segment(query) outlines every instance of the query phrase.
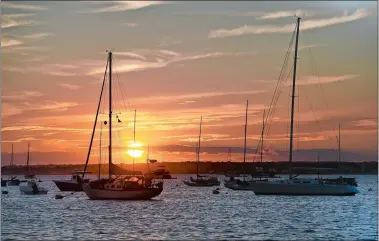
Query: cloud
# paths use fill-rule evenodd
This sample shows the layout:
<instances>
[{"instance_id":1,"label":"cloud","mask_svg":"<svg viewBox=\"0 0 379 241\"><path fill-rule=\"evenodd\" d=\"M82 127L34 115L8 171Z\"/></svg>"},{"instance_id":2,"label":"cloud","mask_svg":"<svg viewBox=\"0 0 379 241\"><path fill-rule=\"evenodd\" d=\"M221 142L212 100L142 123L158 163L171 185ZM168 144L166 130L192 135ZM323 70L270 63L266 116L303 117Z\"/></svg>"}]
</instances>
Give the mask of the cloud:
<instances>
[{"instance_id":1,"label":"cloud","mask_svg":"<svg viewBox=\"0 0 379 241\"><path fill-rule=\"evenodd\" d=\"M61 83L59 84L58 85L58 86L72 90L77 90L83 87L76 85Z\"/></svg>"},{"instance_id":2,"label":"cloud","mask_svg":"<svg viewBox=\"0 0 379 241\"><path fill-rule=\"evenodd\" d=\"M178 45L184 43L180 40L175 39L172 37L167 36L163 37L160 44L158 45L161 47L165 47L174 45Z\"/></svg>"},{"instance_id":3,"label":"cloud","mask_svg":"<svg viewBox=\"0 0 379 241\"><path fill-rule=\"evenodd\" d=\"M2 1L0 5L3 8L13 9L28 10L47 10L47 8L45 7L40 6L32 5L16 4L8 1Z\"/></svg>"},{"instance_id":4,"label":"cloud","mask_svg":"<svg viewBox=\"0 0 379 241\"><path fill-rule=\"evenodd\" d=\"M106 3L112 3L112 5L111 6L88 10L79 12L80 13L95 13L114 12L120 12L134 10L140 9L156 5L166 4L171 2L161 1L110 1Z\"/></svg>"},{"instance_id":5,"label":"cloud","mask_svg":"<svg viewBox=\"0 0 379 241\"><path fill-rule=\"evenodd\" d=\"M303 85L320 84L324 84L328 83L337 82L354 79L360 76L358 75L343 75L339 76L309 76L301 78L300 77L297 83L299 85ZM290 85L290 84L291 83L287 84Z\"/></svg>"},{"instance_id":6,"label":"cloud","mask_svg":"<svg viewBox=\"0 0 379 241\"><path fill-rule=\"evenodd\" d=\"M123 25L127 26L128 27L133 27L131 28L138 26L138 24L136 23L124 23Z\"/></svg>"},{"instance_id":7,"label":"cloud","mask_svg":"<svg viewBox=\"0 0 379 241\"><path fill-rule=\"evenodd\" d=\"M116 63L115 71L120 72L125 72L140 71L148 69L157 68L161 68L165 67L170 64L185 61L195 60L214 57L227 56L235 56L255 54L255 52L239 52L235 53L227 52L217 52L186 55L172 51L168 50L152 50L140 49L132 52L119 52L119 56L120 55L139 58L139 60L117 60ZM90 69L87 73L87 75L95 75L104 73L104 62L99 62L103 66Z\"/></svg>"},{"instance_id":8,"label":"cloud","mask_svg":"<svg viewBox=\"0 0 379 241\"><path fill-rule=\"evenodd\" d=\"M37 103L35 102L31 103L27 101L22 102L17 104L18 105L14 104L3 103L2 116L6 116L5 117L9 116L23 113L25 111L45 111L60 112L65 111L69 108L72 107L77 106L77 103L69 102L49 101L45 101L41 103Z\"/></svg>"},{"instance_id":9,"label":"cloud","mask_svg":"<svg viewBox=\"0 0 379 241\"><path fill-rule=\"evenodd\" d=\"M1 26L2 30L3 29L14 27L31 25L35 25L42 24L42 22L35 21L31 20L18 20L21 18L29 17L32 16L36 15L34 14L5 14L1 16L2 21Z\"/></svg>"},{"instance_id":10,"label":"cloud","mask_svg":"<svg viewBox=\"0 0 379 241\"><path fill-rule=\"evenodd\" d=\"M117 56L117 55L120 56L124 56L136 59L145 60L147 59L143 56L139 54L131 52L113 52L113 54Z\"/></svg>"},{"instance_id":11,"label":"cloud","mask_svg":"<svg viewBox=\"0 0 379 241\"><path fill-rule=\"evenodd\" d=\"M238 36L252 34L277 33L289 33L293 32L295 28L295 24L289 24L281 26L273 25L251 26L245 25L241 27L233 29L225 29L211 30L208 36L210 38L220 38L234 36ZM314 29L321 28L338 24L350 22L365 18L372 14L366 9L358 9L350 15L343 15L341 16L328 18L311 20L303 20L300 27L302 31Z\"/></svg>"},{"instance_id":12,"label":"cloud","mask_svg":"<svg viewBox=\"0 0 379 241\"><path fill-rule=\"evenodd\" d=\"M280 11L264 13L263 15L257 18L258 19L264 20L267 19L278 19L288 17L293 17L295 14L302 17L304 15L308 16L312 16L313 14L313 13L303 10L297 9L299 10L287 11Z\"/></svg>"},{"instance_id":13,"label":"cloud","mask_svg":"<svg viewBox=\"0 0 379 241\"><path fill-rule=\"evenodd\" d=\"M34 33L32 34L23 36L23 38L30 39L45 39L47 37L51 36L55 36L54 34L50 33Z\"/></svg>"},{"instance_id":14,"label":"cloud","mask_svg":"<svg viewBox=\"0 0 379 241\"><path fill-rule=\"evenodd\" d=\"M375 119L371 120L367 119L368 120L361 120L354 122L356 123L355 125L359 127L378 127L378 123L377 120L373 120Z\"/></svg>"},{"instance_id":15,"label":"cloud","mask_svg":"<svg viewBox=\"0 0 379 241\"><path fill-rule=\"evenodd\" d=\"M18 40L12 39L2 39L1 42L1 47L6 48L4 47L9 47L13 46L22 45L23 43L23 42Z\"/></svg>"}]
</instances>

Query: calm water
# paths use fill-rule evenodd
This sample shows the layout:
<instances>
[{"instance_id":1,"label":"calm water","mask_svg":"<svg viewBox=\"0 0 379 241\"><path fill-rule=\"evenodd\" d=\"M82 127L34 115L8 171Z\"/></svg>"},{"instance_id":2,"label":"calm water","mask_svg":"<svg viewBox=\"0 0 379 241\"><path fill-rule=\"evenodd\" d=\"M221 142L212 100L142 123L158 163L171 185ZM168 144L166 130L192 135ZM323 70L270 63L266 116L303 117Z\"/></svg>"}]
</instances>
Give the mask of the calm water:
<instances>
[{"instance_id":1,"label":"calm water","mask_svg":"<svg viewBox=\"0 0 379 241\"><path fill-rule=\"evenodd\" d=\"M18 187L3 187L2 190L8 190L9 194L1 196L1 208L2 214L1 233L2 239L37 240L43 239L54 240L80 239L84 240L149 239L181 240L186 239L230 239L262 240L266 239L289 240L378 240L377 210L378 210L377 176L357 176L360 193L353 197L297 197L275 196L255 196L253 192L232 191L220 185L220 195L213 195L211 187L188 187L181 182L186 177L178 175L178 179L165 181L164 192L153 201L90 201L84 193L77 193L55 201L55 195L61 193L50 180L57 179L69 179L69 176L40 176L44 186L52 188L48 195L32 196L20 195Z\"/></svg>"}]
</instances>

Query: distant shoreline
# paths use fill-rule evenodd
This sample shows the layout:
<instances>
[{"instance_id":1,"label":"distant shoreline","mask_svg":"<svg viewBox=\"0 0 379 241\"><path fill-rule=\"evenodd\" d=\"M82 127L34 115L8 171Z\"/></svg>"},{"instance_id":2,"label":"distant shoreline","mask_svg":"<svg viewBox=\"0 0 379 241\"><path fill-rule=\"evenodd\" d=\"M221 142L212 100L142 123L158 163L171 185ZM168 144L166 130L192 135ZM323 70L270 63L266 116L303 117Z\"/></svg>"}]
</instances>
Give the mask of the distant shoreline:
<instances>
[{"instance_id":1,"label":"distant shoreline","mask_svg":"<svg viewBox=\"0 0 379 241\"><path fill-rule=\"evenodd\" d=\"M324 162L320 163L312 162L293 162L293 169L298 168L297 171L293 171L293 173L305 174L316 174L319 170L321 175L332 174L340 174L365 175L367 174L378 175L378 162L344 162L339 164L335 162ZM263 168L264 172L274 171L278 175L284 175L288 174L288 162L268 162L264 163L256 162L252 163L232 162L201 162L199 165L199 173L219 174L223 174L231 171L253 173L259 168ZM71 165L39 165L31 166L32 171L38 175L69 175L75 171L81 171L85 168L83 164ZM197 166L195 162L168 162L164 163L149 164L151 169L155 169L162 165L172 174L196 174ZM1 175L7 175L11 173L15 175L24 175L26 172L26 166L15 166L11 168L4 166L1 169ZM135 171L147 172L147 163L139 163L134 166ZM88 164L87 171L97 175L99 166L96 164ZM103 176L108 173L108 164L101 164L101 172ZM120 167L126 170L132 170L132 164L121 164Z\"/></svg>"}]
</instances>

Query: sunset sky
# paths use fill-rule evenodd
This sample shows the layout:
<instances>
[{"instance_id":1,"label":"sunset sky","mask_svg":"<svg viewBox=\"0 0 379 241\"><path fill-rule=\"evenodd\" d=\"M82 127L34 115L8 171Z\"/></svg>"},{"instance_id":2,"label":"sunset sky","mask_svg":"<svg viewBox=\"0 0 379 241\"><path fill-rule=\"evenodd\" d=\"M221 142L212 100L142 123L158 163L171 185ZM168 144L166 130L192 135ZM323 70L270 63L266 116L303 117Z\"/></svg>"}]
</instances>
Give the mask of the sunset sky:
<instances>
[{"instance_id":1,"label":"sunset sky","mask_svg":"<svg viewBox=\"0 0 379 241\"><path fill-rule=\"evenodd\" d=\"M114 118L114 163L131 163L131 157L126 154L133 139L133 114L137 109L136 139L145 151L147 143L151 145L150 157L163 161L179 161L194 160L201 115L203 120L201 160L226 161L229 146L234 161L241 161L244 137L245 105L249 99L248 132L247 145L249 149L248 161L252 161L254 151L260 138L263 110L268 109L294 28L295 21L294 14L302 16L299 41L298 88L295 116L295 149L324 151L337 148L336 135L341 124L341 147L345 153L377 156L378 136L377 107L377 30L377 2L308 1L300 2L180 2L118 1L58 2L19 2L1 1L2 39L2 110L1 137L3 164L9 163L8 154L13 143L18 164L24 161L28 141L32 148L32 163L85 163L107 58L106 50L114 50L113 87L115 112L119 112L120 123ZM267 158L275 160L275 154L286 152L288 148L289 102L292 60L291 56L288 70L289 78L279 100L270 132L266 137ZM100 120L95 136L91 163L98 161ZM102 132L105 154L108 133ZM295 161L308 158L295 154ZM145 153L135 162L144 162ZM108 117L103 113L99 118L103 121Z\"/></svg>"}]
</instances>

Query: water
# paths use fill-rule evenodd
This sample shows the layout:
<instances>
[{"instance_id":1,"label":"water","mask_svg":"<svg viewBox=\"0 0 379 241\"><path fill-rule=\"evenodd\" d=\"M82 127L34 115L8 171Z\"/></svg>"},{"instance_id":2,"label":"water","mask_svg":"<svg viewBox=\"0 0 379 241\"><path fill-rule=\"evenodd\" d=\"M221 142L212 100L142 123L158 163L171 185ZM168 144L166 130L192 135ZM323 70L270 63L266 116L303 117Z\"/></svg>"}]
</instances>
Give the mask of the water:
<instances>
[{"instance_id":1,"label":"water","mask_svg":"<svg viewBox=\"0 0 379 241\"><path fill-rule=\"evenodd\" d=\"M52 189L47 195L34 196L20 195L18 187L3 187L2 190L8 190L9 194L1 196L2 214L1 232L2 240L10 239L23 240L66 240L70 239L93 240L120 240L131 239L145 240L149 239L180 240L219 239L237 240L378 240L377 230L378 206L377 176L369 175L357 176L360 193L352 197L319 197L255 196L253 192L233 191L221 186L219 195L212 194L213 187L190 187L183 184L184 175L178 175L178 179L165 181L164 192L153 201L91 201L83 192L74 194L66 193L67 197L60 200L55 199L55 194L62 194L50 180L57 179L69 179L69 176L40 176L43 185Z\"/></svg>"}]
</instances>

